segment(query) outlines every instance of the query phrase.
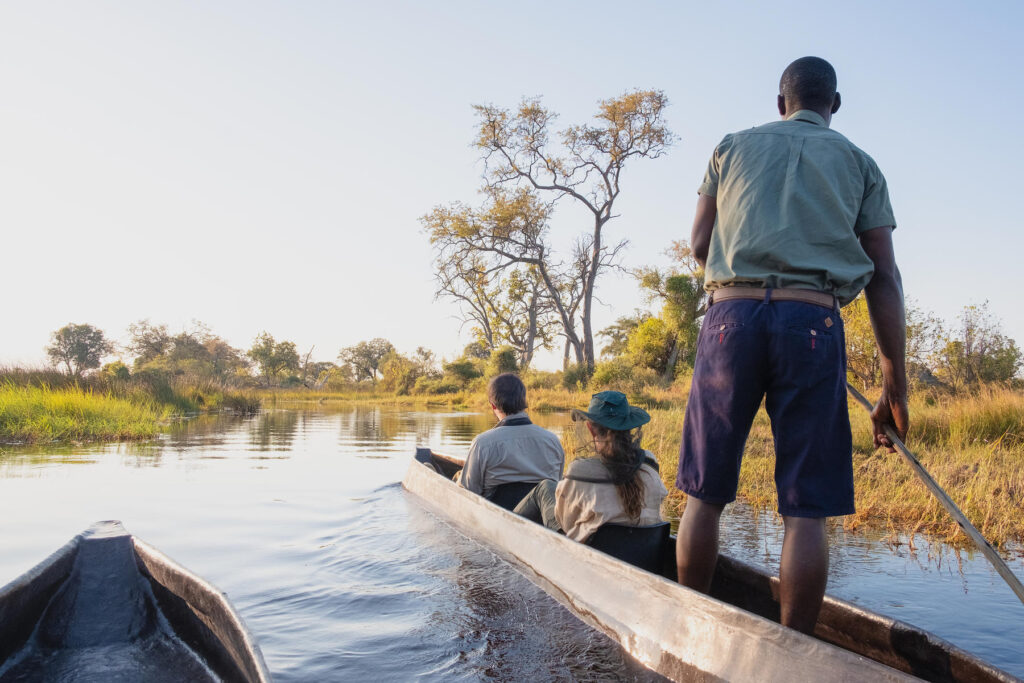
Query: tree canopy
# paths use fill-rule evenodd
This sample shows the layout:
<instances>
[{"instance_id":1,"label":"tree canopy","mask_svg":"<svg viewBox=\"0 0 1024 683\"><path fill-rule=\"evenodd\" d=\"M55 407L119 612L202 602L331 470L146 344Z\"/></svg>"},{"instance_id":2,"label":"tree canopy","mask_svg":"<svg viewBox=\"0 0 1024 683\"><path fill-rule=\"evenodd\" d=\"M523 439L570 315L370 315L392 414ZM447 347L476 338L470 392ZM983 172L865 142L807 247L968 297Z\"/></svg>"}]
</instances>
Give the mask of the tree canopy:
<instances>
[{"instance_id":1,"label":"tree canopy","mask_svg":"<svg viewBox=\"0 0 1024 683\"><path fill-rule=\"evenodd\" d=\"M81 375L83 371L99 367L103 357L113 351L113 344L107 340L101 330L91 325L70 323L51 334L51 344L46 347L46 353L55 365L63 364L68 373L77 377Z\"/></svg>"}]
</instances>

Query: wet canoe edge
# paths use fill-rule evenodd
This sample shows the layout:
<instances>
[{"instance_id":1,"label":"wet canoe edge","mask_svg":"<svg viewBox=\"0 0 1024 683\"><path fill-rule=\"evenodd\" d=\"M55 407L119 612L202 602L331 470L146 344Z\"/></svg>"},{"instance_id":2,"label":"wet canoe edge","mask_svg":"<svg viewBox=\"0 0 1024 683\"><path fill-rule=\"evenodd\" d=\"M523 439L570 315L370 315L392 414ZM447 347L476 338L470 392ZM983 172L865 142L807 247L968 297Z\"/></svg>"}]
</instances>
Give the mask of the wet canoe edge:
<instances>
[{"instance_id":1,"label":"wet canoe edge","mask_svg":"<svg viewBox=\"0 0 1024 683\"><path fill-rule=\"evenodd\" d=\"M663 577L642 571L513 514L439 476L414 460L408 469L402 486L444 521L516 565L522 573L589 624L606 633L643 664L672 680L917 680L1009 683L1020 680L927 632L827 595L814 639L779 625L778 578L727 556L721 556L710 598L674 582L674 538L666 543Z\"/></svg>"},{"instance_id":2,"label":"wet canoe edge","mask_svg":"<svg viewBox=\"0 0 1024 683\"><path fill-rule=\"evenodd\" d=\"M55 630L65 637L67 649L112 641L107 622L120 619L134 626L128 640L159 627L170 631L210 672L225 681L262 683L271 679L258 646L224 594L199 577L125 531L119 522L97 522L31 569L0 589L0 679L6 666L46 636L42 631ZM138 600L138 605L111 605L86 594L77 597L74 592L90 584L80 577L87 574L115 577L129 587L122 592L127 601ZM71 615L62 614L66 604Z\"/></svg>"}]
</instances>

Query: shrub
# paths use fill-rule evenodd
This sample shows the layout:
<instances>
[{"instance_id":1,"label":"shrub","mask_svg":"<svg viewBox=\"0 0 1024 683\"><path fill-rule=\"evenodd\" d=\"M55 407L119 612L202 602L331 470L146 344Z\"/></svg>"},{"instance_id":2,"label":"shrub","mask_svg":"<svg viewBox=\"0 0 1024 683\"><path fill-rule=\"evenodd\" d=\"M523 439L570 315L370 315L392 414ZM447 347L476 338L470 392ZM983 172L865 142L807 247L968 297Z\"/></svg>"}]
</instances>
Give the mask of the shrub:
<instances>
[{"instance_id":1,"label":"shrub","mask_svg":"<svg viewBox=\"0 0 1024 683\"><path fill-rule=\"evenodd\" d=\"M645 388L658 382L658 375L654 370L644 367L636 367L624 356L597 364L591 379L591 386L594 390L607 389L622 391L626 394L640 392Z\"/></svg>"},{"instance_id":2,"label":"shrub","mask_svg":"<svg viewBox=\"0 0 1024 683\"><path fill-rule=\"evenodd\" d=\"M472 380L482 376L483 373L476 363L467 358L460 358L443 365L443 370L445 374L462 386L466 385Z\"/></svg>"},{"instance_id":3,"label":"shrub","mask_svg":"<svg viewBox=\"0 0 1024 683\"><path fill-rule=\"evenodd\" d=\"M118 360L104 365L101 373L105 379L110 380L125 381L131 378L131 374L129 369L122 361Z\"/></svg>"},{"instance_id":4,"label":"shrub","mask_svg":"<svg viewBox=\"0 0 1024 683\"><path fill-rule=\"evenodd\" d=\"M571 391L581 391L587 387L590 377L590 373L585 364L571 364L565 368L562 374L562 383L563 387Z\"/></svg>"},{"instance_id":5,"label":"shrub","mask_svg":"<svg viewBox=\"0 0 1024 683\"><path fill-rule=\"evenodd\" d=\"M491 377L504 373L514 373L518 371L517 355L515 349L506 345L493 350L488 361L486 374Z\"/></svg>"},{"instance_id":6,"label":"shrub","mask_svg":"<svg viewBox=\"0 0 1024 683\"><path fill-rule=\"evenodd\" d=\"M520 376L528 390L539 389L554 389L560 386L562 378L561 373L536 370L529 370Z\"/></svg>"},{"instance_id":7,"label":"shrub","mask_svg":"<svg viewBox=\"0 0 1024 683\"><path fill-rule=\"evenodd\" d=\"M417 379L413 388L413 392L417 394L452 394L460 392L462 388L460 384L450 378L441 378L433 379L424 376Z\"/></svg>"}]
</instances>

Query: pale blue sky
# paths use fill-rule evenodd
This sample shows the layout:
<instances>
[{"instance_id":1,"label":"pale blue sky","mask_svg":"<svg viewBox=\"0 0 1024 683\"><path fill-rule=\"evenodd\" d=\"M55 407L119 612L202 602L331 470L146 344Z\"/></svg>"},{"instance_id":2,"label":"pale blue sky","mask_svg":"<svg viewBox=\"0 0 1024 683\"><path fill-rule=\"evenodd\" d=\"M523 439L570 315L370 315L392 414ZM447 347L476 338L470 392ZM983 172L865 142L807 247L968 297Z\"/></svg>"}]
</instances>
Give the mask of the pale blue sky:
<instances>
[{"instance_id":1,"label":"pale blue sky","mask_svg":"<svg viewBox=\"0 0 1024 683\"><path fill-rule=\"evenodd\" d=\"M476 199L481 167L472 147L474 102L514 106L523 95L541 95L567 126L592 115L597 101L636 87L664 89L672 102L667 121L679 140L666 157L629 168L609 235L630 239L625 265L662 264L669 241L688 236L697 187L712 149L724 133L773 120L778 76L790 60L811 53L834 63L845 103L832 124L875 158L888 179L897 220L896 246L908 296L948 320L964 305L988 299L1010 335L1024 342L1024 319L1016 290L1024 241L1018 205L1024 137L1016 120L1022 107L1023 6L1019 3L888 2L826 3L381 2L43 3L26 1L0 3L0 281L4 294L0 362L41 363L49 332L69 322L89 322L122 340L129 323L145 317L180 330L195 318L244 349L262 329L332 360L341 346L382 335L407 352L422 344L452 358L466 342L450 304L433 301L432 256L417 219L437 203ZM632 280L609 275L600 284L597 328L643 304ZM582 229L586 216L565 203L554 223L558 244Z\"/></svg>"}]
</instances>

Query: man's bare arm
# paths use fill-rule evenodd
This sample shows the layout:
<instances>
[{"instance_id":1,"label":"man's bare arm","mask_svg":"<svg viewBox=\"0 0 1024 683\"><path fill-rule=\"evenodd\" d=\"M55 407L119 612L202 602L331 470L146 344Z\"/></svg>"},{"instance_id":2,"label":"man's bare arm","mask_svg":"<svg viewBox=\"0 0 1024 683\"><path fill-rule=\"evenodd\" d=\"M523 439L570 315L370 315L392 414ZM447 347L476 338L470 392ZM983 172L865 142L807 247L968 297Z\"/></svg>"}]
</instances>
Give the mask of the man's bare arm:
<instances>
[{"instance_id":1,"label":"man's bare arm","mask_svg":"<svg viewBox=\"0 0 1024 683\"><path fill-rule=\"evenodd\" d=\"M711 236L714 226L717 213L716 197L701 194L698 200L690 243L693 256L701 267L705 267L709 249Z\"/></svg>"},{"instance_id":2,"label":"man's bare arm","mask_svg":"<svg viewBox=\"0 0 1024 683\"><path fill-rule=\"evenodd\" d=\"M872 278L865 289L865 296L880 358L883 377L882 393L872 415L875 446L894 449L884 430L886 425L893 427L900 439L904 439L909 425L905 355L906 335L906 322L901 277L895 261L891 225L865 231L860 238L861 246L874 264L875 270Z\"/></svg>"}]
</instances>

